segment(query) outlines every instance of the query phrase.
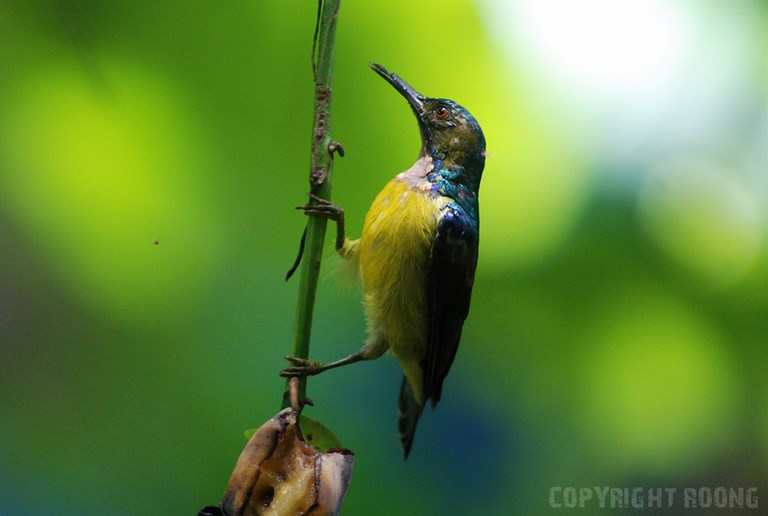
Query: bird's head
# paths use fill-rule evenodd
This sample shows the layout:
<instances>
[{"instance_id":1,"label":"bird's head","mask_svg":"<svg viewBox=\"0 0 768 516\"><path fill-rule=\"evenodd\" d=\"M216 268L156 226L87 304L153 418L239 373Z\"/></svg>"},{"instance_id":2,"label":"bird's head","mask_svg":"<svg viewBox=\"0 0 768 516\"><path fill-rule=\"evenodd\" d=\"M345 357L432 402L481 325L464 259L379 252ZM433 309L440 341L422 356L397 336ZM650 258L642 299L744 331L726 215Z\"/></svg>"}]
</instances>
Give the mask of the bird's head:
<instances>
[{"instance_id":1,"label":"bird's head","mask_svg":"<svg viewBox=\"0 0 768 516\"><path fill-rule=\"evenodd\" d=\"M397 75L386 70L383 66L373 63L370 67L395 88L408 102L418 120L422 141L422 153L443 161L463 166L478 164L482 168L485 155L485 141L483 133L475 118L462 106L450 99L425 97Z\"/></svg>"}]
</instances>

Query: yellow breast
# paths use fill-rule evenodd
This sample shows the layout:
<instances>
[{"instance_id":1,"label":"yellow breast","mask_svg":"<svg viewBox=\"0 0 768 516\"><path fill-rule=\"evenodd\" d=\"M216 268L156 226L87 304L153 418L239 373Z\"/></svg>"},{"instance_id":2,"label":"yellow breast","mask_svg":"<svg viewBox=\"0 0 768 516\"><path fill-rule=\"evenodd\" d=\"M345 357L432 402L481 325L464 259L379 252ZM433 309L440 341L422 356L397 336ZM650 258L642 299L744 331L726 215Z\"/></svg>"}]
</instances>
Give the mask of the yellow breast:
<instances>
[{"instance_id":1,"label":"yellow breast","mask_svg":"<svg viewBox=\"0 0 768 516\"><path fill-rule=\"evenodd\" d=\"M381 334L387 341L393 353L400 359L421 357L424 351L426 334L425 269L439 215L440 203L431 199L423 192L398 179L394 179L378 194L367 214L359 247L359 267L364 292L370 332Z\"/></svg>"}]
</instances>

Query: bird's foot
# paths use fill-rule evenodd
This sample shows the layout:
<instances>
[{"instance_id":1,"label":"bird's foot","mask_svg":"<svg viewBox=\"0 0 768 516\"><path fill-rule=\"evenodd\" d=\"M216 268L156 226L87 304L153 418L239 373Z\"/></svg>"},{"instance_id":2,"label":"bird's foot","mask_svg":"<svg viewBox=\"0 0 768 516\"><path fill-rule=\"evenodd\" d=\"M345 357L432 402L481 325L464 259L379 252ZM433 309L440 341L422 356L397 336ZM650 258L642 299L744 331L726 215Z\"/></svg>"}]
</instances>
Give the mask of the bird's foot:
<instances>
[{"instance_id":1,"label":"bird's foot","mask_svg":"<svg viewBox=\"0 0 768 516\"><path fill-rule=\"evenodd\" d=\"M327 200L311 193L309 195L313 202L296 207L296 209L301 210L307 215L314 215L327 218L333 220L339 220L343 215L343 209Z\"/></svg>"},{"instance_id":2,"label":"bird's foot","mask_svg":"<svg viewBox=\"0 0 768 516\"><path fill-rule=\"evenodd\" d=\"M286 356L285 359L293 365L280 371L280 376L288 378L295 377L303 377L315 375L321 372L325 369L320 362L302 358L290 356Z\"/></svg>"}]
</instances>

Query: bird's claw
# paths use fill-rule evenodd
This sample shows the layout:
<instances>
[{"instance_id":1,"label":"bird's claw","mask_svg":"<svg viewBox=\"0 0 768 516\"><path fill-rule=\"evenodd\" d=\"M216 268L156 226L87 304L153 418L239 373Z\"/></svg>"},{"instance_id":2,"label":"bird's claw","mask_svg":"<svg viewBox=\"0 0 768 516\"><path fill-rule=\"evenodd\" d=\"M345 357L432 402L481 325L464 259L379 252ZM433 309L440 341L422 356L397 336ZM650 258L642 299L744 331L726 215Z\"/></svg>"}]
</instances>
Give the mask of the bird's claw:
<instances>
[{"instance_id":1,"label":"bird's claw","mask_svg":"<svg viewBox=\"0 0 768 516\"><path fill-rule=\"evenodd\" d=\"M335 205L329 201L314 194L310 193L309 195L313 202L295 207L298 210L302 210L307 215L315 215L332 219L338 219L343 211L343 209Z\"/></svg>"},{"instance_id":2,"label":"bird's claw","mask_svg":"<svg viewBox=\"0 0 768 516\"><path fill-rule=\"evenodd\" d=\"M292 356L286 356L285 359L294 366L288 367L280 371L280 376L288 378L295 377L303 377L315 375L322 370L322 366L319 362Z\"/></svg>"}]
</instances>

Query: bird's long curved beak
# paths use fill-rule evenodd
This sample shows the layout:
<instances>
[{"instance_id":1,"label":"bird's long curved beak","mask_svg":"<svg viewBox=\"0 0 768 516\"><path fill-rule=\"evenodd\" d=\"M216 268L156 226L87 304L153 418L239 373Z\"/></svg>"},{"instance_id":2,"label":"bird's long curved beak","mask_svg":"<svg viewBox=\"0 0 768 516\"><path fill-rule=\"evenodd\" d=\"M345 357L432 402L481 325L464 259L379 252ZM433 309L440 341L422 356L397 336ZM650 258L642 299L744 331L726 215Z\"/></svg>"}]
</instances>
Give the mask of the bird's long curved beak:
<instances>
[{"instance_id":1,"label":"bird's long curved beak","mask_svg":"<svg viewBox=\"0 0 768 516\"><path fill-rule=\"evenodd\" d=\"M426 97L417 91L410 85L397 75L389 71L381 65L376 63L371 63L370 68L383 78L399 92L409 103L417 117L420 119L424 112L424 101Z\"/></svg>"}]
</instances>

